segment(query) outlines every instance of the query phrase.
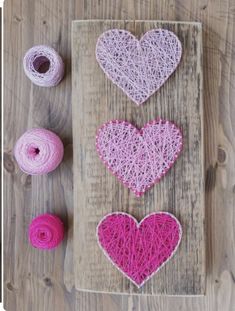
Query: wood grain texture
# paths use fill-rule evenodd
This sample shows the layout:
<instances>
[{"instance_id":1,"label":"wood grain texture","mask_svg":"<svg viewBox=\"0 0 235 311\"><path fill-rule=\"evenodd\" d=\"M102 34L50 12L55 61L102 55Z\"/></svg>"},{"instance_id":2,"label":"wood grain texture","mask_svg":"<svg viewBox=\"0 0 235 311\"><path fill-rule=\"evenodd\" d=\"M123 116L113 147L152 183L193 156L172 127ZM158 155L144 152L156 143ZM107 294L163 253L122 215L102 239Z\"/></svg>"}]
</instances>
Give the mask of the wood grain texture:
<instances>
[{"instance_id":1,"label":"wood grain texture","mask_svg":"<svg viewBox=\"0 0 235 311\"><path fill-rule=\"evenodd\" d=\"M150 21L100 21L74 21L72 29L72 91L74 166L74 252L75 284L77 289L102 292L146 294L188 295L201 295L205 293L205 252L204 219L205 210L204 199L204 172L202 82L202 42L201 23L185 23ZM101 125L109 120L119 119L128 121L140 128L150 121L159 118L174 121L182 129L184 145L182 154L164 178L141 198L136 198L134 194L127 189L107 170L98 157L95 146L96 131ZM179 66L163 87L139 107L130 100L120 89L107 79L97 62L95 56L96 39L105 31L112 28L125 29L131 32L139 38L148 30L156 28L163 28L168 29L176 33L182 43L183 55ZM101 218L112 211L120 211L129 213L140 220L148 214L161 210L171 212L178 218L182 225L183 233L181 244L175 256L153 277L140 289L135 286L120 273L105 257L98 246L96 236L96 227Z\"/></svg>"},{"instance_id":2,"label":"wood grain texture","mask_svg":"<svg viewBox=\"0 0 235 311\"><path fill-rule=\"evenodd\" d=\"M5 268L4 273L4 300L6 310L15 311L27 310L34 311L67 310L98 311L115 310L132 311L153 310L164 311L180 310L187 311L233 311L235 302L234 220L234 196L235 174L234 154L235 146L234 135L235 131L234 120L235 61L233 55L235 44L234 22L234 0L169 0L128 0L124 1L108 0L49 0L5 0L4 5L4 118L4 245ZM53 119L55 124L61 124L58 133L66 130L65 143L69 150L66 164L63 168L63 182L66 186L66 202L63 208L63 213L68 214L68 224L71 228L73 218L72 167L71 155L72 129L70 67L70 54L71 20L82 19L146 19L198 21L203 23L203 63L204 83L206 183L206 217L207 239L206 247L207 271L207 291L205 297L146 297L99 294L79 292L73 289L72 232L70 231L69 246L64 246L60 256L57 252L53 258L45 254L32 269L32 255L25 234L23 242L19 227L26 234L27 226L32 217L39 213L50 209L50 204L53 200L44 196L37 211L32 209L35 190L30 178L20 173L11 155L15 140L30 126L49 126ZM66 87L43 91L43 97L38 89L30 84L22 72L22 57L25 51L34 44L40 43L50 44L59 50L66 61ZM62 188L60 180L53 185L54 193L60 193ZM51 282L43 282L43 274L50 278ZM39 95L34 99L35 91ZM31 272L27 274L30 266ZM48 179L44 177L43 182Z\"/></svg>"}]
</instances>

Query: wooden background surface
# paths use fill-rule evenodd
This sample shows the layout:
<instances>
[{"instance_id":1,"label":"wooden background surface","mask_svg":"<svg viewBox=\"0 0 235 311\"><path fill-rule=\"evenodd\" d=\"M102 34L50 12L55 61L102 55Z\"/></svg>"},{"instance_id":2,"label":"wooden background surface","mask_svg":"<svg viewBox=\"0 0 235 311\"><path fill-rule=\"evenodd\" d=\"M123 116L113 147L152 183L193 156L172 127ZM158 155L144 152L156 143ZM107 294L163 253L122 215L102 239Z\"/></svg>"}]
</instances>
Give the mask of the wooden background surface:
<instances>
[{"instance_id":1,"label":"wooden background surface","mask_svg":"<svg viewBox=\"0 0 235 311\"><path fill-rule=\"evenodd\" d=\"M205 215L204 192L204 171L202 85L202 35L200 23L186 23L150 21L80 21L73 21L72 32L72 88L73 140L74 208L74 264L75 288L102 292L146 294L189 295L203 295L205 291L205 247L204 224ZM139 198L121 184L106 168L102 163L96 151L95 142L96 131L103 124L109 120L121 119L131 122L139 128L159 117L173 121L182 129L183 137L183 151L179 158L171 169L161 181ZM105 31L112 28L128 30L139 38L148 30L156 28L161 28L173 31L179 38L182 43L183 54L180 64L177 69L159 91L152 95L145 104L138 106L129 99L120 89L107 79L96 60L95 53L97 38ZM178 218L182 225L183 234L179 249L174 257L153 277L140 289L135 286L120 273L106 258L98 245L96 235L96 226L105 215L115 211L120 211L129 213L139 220L143 219L148 214L158 211L166 211L172 213Z\"/></svg>"},{"instance_id":2,"label":"wooden background surface","mask_svg":"<svg viewBox=\"0 0 235 311\"><path fill-rule=\"evenodd\" d=\"M5 270L4 274L5 306L7 310L33 310L45 311L56 310L109 311L154 310L233 311L235 303L235 264L234 235L235 169L235 102L235 61L234 57L235 39L234 25L235 21L235 7L234 0L179 0L175 1L135 0L118 1L114 0L37 0L5 0L4 79L4 110L5 122L4 145L4 210ZM57 252L43 253L34 250L28 245L26 231L29 223L33 216L46 211L55 212L61 216L70 229L73 221L72 168L72 125L71 102L71 71L70 67L71 51L71 19L87 19L102 18L125 19L153 19L199 21L203 23L204 61L204 81L206 181L206 226L208 235L207 242L207 293L205 297L138 297L75 292L74 286L72 254L72 229L68 232L67 241ZM66 147L65 160L59 169L49 176L32 178L20 172L12 157L12 149L16 140L27 128L34 126L45 126L60 134ZM27 49L38 43L49 44L56 48L66 61L66 78L59 87L52 90L44 90L31 84L26 78L22 69L22 57Z\"/></svg>"}]
</instances>

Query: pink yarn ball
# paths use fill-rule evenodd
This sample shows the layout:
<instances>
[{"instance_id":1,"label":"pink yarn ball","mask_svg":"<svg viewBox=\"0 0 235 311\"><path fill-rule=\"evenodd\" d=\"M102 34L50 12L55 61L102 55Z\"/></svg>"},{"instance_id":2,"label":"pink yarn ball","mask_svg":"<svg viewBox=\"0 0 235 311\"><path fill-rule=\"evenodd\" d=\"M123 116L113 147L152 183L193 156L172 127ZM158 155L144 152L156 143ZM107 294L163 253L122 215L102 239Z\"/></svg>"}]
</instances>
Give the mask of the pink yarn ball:
<instances>
[{"instance_id":1,"label":"pink yarn ball","mask_svg":"<svg viewBox=\"0 0 235 311\"><path fill-rule=\"evenodd\" d=\"M14 152L15 158L21 170L28 174L33 175L40 175L48 173L56 169L61 162L63 158L64 150L63 144L60 138L54 133L48 130L41 128L33 128L24 133L18 140L15 145Z\"/></svg>"},{"instance_id":2,"label":"pink yarn ball","mask_svg":"<svg viewBox=\"0 0 235 311\"><path fill-rule=\"evenodd\" d=\"M60 218L54 215L50 214L43 214L33 219L29 227L29 231L28 234L30 242L31 243L33 247L41 249L52 249L56 247L60 244L64 237L64 227L63 223L60 219Z\"/></svg>"},{"instance_id":3,"label":"pink yarn ball","mask_svg":"<svg viewBox=\"0 0 235 311\"><path fill-rule=\"evenodd\" d=\"M48 46L44 45L39 45L33 47L27 51L24 57L23 61L23 65L25 73L30 80L35 84L39 86L48 87L55 86L59 84L63 77L64 73L64 64L62 59L58 53L52 48Z\"/></svg>"}]
</instances>

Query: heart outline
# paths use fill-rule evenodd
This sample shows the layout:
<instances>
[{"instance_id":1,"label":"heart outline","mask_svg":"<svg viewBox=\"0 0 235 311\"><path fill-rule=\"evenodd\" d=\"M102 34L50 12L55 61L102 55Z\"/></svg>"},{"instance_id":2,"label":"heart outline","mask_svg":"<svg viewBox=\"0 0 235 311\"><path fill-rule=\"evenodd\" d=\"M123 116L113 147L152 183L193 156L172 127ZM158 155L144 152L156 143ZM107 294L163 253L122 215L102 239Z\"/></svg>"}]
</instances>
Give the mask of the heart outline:
<instances>
[{"instance_id":1,"label":"heart outline","mask_svg":"<svg viewBox=\"0 0 235 311\"><path fill-rule=\"evenodd\" d=\"M96 133L96 149L100 159L112 174L114 176L126 187L132 191L136 196L136 197L140 197L145 194L145 192L151 188L156 184L160 182L160 180L164 177L174 164L179 157L183 149L183 135L181 130L174 122L158 118L153 120L146 123L143 127L139 129L137 128L131 123L127 121L123 120L111 120L106 122L99 127ZM127 183L123 182L122 178L118 176L118 174L114 172L113 171L107 162L102 155L99 147L98 140L98 135L101 130L109 124L124 124L128 126L131 126L136 132L136 134L142 136L143 134L144 129L148 127L149 126L159 123L160 122L167 122L171 124L178 130L181 137L181 143L177 153L175 155L173 160L165 170L163 170L162 174L157 178L150 184L144 188L142 192L137 192L134 188L128 185Z\"/></svg>"},{"instance_id":2,"label":"heart outline","mask_svg":"<svg viewBox=\"0 0 235 311\"><path fill-rule=\"evenodd\" d=\"M105 215L99 222L96 228L96 236L98 244L103 253L112 265L117 269L128 279L139 289L162 268L166 265L175 254L178 249L181 242L182 238L183 231L182 226L178 219L172 214L168 212L164 211L161 211L157 212L153 212L147 215L139 222L138 221L135 217L125 212L112 212ZM130 277L116 264L115 263L109 255L107 251L103 248L99 240L99 236L98 231L100 226L104 220L110 216L117 215L124 215L132 219L135 223L138 230L143 222L148 218L154 215L158 215L160 214L166 214L172 218L177 223L179 230L179 238L177 244L169 257L154 271L139 284L137 283Z\"/></svg>"},{"instance_id":3,"label":"heart outline","mask_svg":"<svg viewBox=\"0 0 235 311\"><path fill-rule=\"evenodd\" d=\"M100 67L106 76L110 81L124 92L127 96L132 101L139 106L143 104L156 92L161 88L176 70L180 63L182 58L182 44L177 35L173 32L163 28L155 28L148 31L143 34L140 39L139 39L129 31L128 31L124 29L120 29L114 28L115 29L110 29L105 31L98 37L95 51L96 59ZM166 32L176 40L177 44L177 48L179 48L179 52L180 54L179 59L176 60L170 74L165 77L158 87L153 90L152 92L148 93L146 98L141 101L137 101L133 98L127 93L126 89L121 86L116 82L114 78L112 78L109 72L107 72L101 63L101 61L98 56L99 52L98 54L99 45L102 40L106 35L110 33L111 32L120 32L124 33L129 36L135 41L136 41L137 49L143 50L141 46L141 44L145 38L146 37L152 33L157 32Z\"/></svg>"}]
</instances>

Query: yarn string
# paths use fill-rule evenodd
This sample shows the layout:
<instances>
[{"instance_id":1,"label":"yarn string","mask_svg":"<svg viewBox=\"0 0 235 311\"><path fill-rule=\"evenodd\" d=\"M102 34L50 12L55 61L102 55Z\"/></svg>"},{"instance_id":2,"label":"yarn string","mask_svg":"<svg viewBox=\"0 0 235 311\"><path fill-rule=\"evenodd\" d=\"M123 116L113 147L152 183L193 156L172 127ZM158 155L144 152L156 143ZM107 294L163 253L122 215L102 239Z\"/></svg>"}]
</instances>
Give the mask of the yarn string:
<instances>
[{"instance_id":1,"label":"yarn string","mask_svg":"<svg viewBox=\"0 0 235 311\"><path fill-rule=\"evenodd\" d=\"M48 46L44 45L39 45L33 47L27 51L25 55L23 60L23 64L24 70L29 79L35 84L40 86L49 87L58 85L63 77L64 73L64 64L62 59L58 53L52 48Z\"/></svg>"},{"instance_id":2,"label":"yarn string","mask_svg":"<svg viewBox=\"0 0 235 311\"><path fill-rule=\"evenodd\" d=\"M24 133L17 141L14 150L14 154L17 161L22 171L31 175L39 175L51 172L61 163L63 157L64 151L63 143L58 136L54 133L48 130L41 128L33 128Z\"/></svg>"},{"instance_id":3,"label":"yarn string","mask_svg":"<svg viewBox=\"0 0 235 311\"><path fill-rule=\"evenodd\" d=\"M60 244L64 237L64 227L63 223L58 216L50 214L43 214L33 219L29 227L29 231L28 233L30 242L35 248L44 249L52 249L56 247Z\"/></svg>"}]
</instances>

